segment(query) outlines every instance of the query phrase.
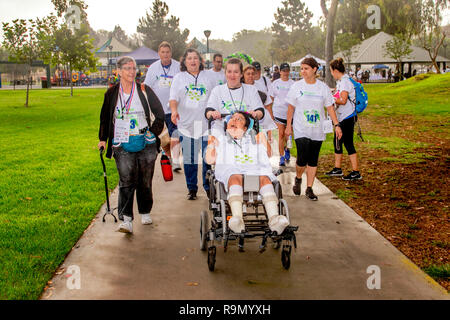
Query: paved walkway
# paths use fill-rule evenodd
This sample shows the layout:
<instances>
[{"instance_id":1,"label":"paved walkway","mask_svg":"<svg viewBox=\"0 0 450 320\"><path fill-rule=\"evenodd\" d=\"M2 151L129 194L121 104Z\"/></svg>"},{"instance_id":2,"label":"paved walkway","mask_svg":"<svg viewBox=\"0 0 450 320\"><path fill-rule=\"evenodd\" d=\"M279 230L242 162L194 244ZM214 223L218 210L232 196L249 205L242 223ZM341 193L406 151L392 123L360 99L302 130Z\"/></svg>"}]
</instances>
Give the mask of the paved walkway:
<instances>
[{"instance_id":1,"label":"paved walkway","mask_svg":"<svg viewBox=\"0 0 450 320\"><path fill-rule=\"evenodd\" d=\"M295 197L291 191L294 178L294 164L291 159L291 164L279 178L282 183L284 196L289 206L292 224L300 226L297 235L298 249L292 252L291 270L283 270L279 252L269 247L263 254L258 253L259 238L246 241L246 252L240 253L232 243L226 253L218 247L215 273L208 270L206 253L199 250L199 234L200 212L208 208L206 195L200 190L198 201L187 201L184 174L176 174L172 182L163 182L159 163L157 163L154 184L155 205L152 213L153 225L147 226L141 225L139 216L134 222L134 234L130 236L115 232L118 226L110 216L105 224L101 221L104 211L104 206L85 233L75 246L53 278L50 288L43 293L42 299L150 299L154 300L189 299L199 300L208 299L370 299L449 299L447 292L409 260L350 208L318 181L313 188L320 199L315 203L304 198L304 184L301 197ZM380 289L368 289L368 283L373 285L373 270L379 268ZM78 270L80 288L76 288L72 270ZM115 208L117 200L117 189L111 197Z\"/></svg>"}]
</instances>

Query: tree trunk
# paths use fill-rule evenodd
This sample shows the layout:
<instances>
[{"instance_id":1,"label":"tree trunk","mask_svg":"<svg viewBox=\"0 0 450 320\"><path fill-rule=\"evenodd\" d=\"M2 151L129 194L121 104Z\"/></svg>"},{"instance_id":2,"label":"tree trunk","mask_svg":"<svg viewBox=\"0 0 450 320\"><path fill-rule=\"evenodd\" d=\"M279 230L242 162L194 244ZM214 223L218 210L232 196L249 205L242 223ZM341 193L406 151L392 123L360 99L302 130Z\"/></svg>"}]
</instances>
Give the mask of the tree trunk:
<instances>
[{"instance_id":1,"label":"tree trunk","mask_svg":"<svg viewBox=\"0 0 450 320\"><path fill-rule=\"evenodd\" d=\"M330 69L330 63L333 59L334 54L334 50L333 45L334 47L335 27L335 21L337 10L338 0L332 0L331 6L328 12L326 17L327 23L327 32L326 36L325 55L326 64L325 71L325 81L327 85L331 88L335 87L335 82L331 74Z\"/></svg>"},{"instance_id":2,"label":"tree trunk","mask_svg":"<svg viewBox=\"0 0 450 320\"><path fill-rule=\"evenodd\" d=\"M436 60L436 56L435 58L432 58L432 62L434 67L435 67L436 71L437 74L441 74L440 68L437 64Z\"/></svg>"},{"instance_id":3,"label":"tree trunk","mask_svg":"<svg viewBox=\"0 0 450 320\"><path fill-rule=\"evenodd\" d=\"M29 91L31 75L31 66L30 64L30 68L28 72L27 88L26 95L26 102L25 106L28 107L29 101Z\"/></svg>"},{"instance_id":4,"label":"tree trunk","mask_svg":"<svg viewBox=\"0 0 450 320\"><path fill-rule=\"evenodd\" d=\"M71 92L71 97L73 97L73 88L72 73L72 68L70 64L69 67L69 77Z\"/></svg>"}]
</instances>

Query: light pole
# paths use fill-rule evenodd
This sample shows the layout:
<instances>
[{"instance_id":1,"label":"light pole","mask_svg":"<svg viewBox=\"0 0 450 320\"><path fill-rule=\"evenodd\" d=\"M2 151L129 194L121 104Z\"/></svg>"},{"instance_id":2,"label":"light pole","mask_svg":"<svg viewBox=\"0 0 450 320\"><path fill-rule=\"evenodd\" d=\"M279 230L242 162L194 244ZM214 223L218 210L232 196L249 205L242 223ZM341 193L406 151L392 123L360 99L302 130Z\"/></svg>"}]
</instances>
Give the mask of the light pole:
<instances>
[{"instance_id":1,"label":"light pole","mask_svg":"<svg viewBox=\"0 0 450 320\"><path fill-rule=\"evenodd\" d=\"M209 38L211 34L211 31L209 30L205 30L204 33L205 37L206 35L207 41L207 59L206 63L207 65L207 69L209 69L209 65L210 61L209 60Z\"/></svg>"},{"instance_id":2,"label":"light pole","mask_svg":"<svg viewBox=\"0 0 450 320\"><path fill-rule=\"evenodd\" d=\"M275 51L276 50L272 49L270 51L271 58L272 56L272 60L271 69L273 67L274 63L274 57Z\"/></svg>"},{"instance_id":3,"label":"light pole","mask_svg":"<svg viewBox=\"0 0 450 320\"><path fill-rule=\"evenodd\" d=\"M112 52L113 46L111 45L108 46L109 52L108 67L108 79L109 77L110 76L112 72L112 68L109 67L111 66Z\"/></svg>"}]
</instances>

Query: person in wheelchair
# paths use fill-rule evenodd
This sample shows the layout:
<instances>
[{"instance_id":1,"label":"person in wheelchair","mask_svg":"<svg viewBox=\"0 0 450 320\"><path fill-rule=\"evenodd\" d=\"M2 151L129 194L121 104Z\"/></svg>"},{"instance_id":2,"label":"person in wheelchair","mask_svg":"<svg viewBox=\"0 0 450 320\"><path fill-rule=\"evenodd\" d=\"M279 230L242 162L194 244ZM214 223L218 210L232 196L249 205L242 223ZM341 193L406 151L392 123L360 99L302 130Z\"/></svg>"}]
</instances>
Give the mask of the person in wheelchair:
<instances>
[{"instance_id":1,"label":"person in wheelchair","mask_svg":"<svg viewBox=\"0 0 450 320\"><path fill-rule=\"evenodd\" d=\"M262 201L267 212L269 229L276 232L279 236L289 224L287 217L279 214L278 205L278 200L272 183L276 178L273 174L269 159L271 155L271 148L263 131L257 134L252 133L254 121L247 112L237 111L226 119L225 125L225 132L218 129L214 130L209 137L205 158L207 163L211 165L215 165L215 178L224 185L228 194L227 199L231 210L232 216L229 222L229 228L235 233L242 233L246 230L243 218L243 175L259 176L260 193L262 197Z\"/></svg>"}]
</instances>

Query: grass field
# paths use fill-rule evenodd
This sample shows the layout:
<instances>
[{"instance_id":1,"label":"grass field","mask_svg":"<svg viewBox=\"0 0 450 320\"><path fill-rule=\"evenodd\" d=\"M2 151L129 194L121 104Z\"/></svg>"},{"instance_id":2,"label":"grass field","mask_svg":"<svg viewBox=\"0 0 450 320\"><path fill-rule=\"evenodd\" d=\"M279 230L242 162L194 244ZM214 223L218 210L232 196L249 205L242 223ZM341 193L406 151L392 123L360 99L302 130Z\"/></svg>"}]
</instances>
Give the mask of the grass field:
<instances>
[{"instance_id":1,"label":"grass field","mask_svg":"<svg viewBox=\"0 0 450 320\"><path fill-rule=\"evenodd\" d=\"M364 139L364 143L355 135L355 143L358 154L363 181L349 183L338 179L325 177L324 173L335 165L330 134L322 149L318 176L334 193L351 207L409 258L440 283L445 289L450 290L450 255L448 249L450 238L450 226L448 222L449 194L449 182L448 168L450 148L450 74L441 75L423 74L399 83L387 84L364 84L369 97L369 107L359 116ZM351 169L344 149L343 168L345 172Z\"/></svg>"},{"instance_id":2,"label":"grass field","mask_svg":"<svg viewBox=\"0 0 450 320\"><path fill-rule=\"evenodd\" d=\"M0 91L0 111L2 115L0 126L2 151L0 161L0 259L2 266L0 273L0 299L37 299L49 279L87 227L105 200L103 173L97 149L98 137L99 116L105 90L97 89L76 90L72 98L68 90L39 90L30 92L30 108L24 108L25 92L21 90L11 91ZM106 161L110 188L115 187L118 180L114 161Z\"/></svg>"}]
</instances>

